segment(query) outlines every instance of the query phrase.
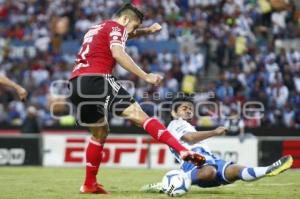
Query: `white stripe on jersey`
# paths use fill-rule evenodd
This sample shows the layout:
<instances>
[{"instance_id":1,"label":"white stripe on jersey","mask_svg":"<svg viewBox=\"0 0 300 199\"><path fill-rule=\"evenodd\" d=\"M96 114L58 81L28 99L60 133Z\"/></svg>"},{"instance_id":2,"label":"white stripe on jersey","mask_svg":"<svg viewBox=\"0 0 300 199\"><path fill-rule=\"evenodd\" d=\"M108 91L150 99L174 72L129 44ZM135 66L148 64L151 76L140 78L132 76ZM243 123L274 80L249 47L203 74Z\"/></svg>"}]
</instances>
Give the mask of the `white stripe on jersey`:
<instances>
[{"instance_id":1,"label":"white stripe on jersey","mask_svg":"<svg viewBox=\"0 0 300 199\"><path fill-rule=\"evenodd\" d=\"M173 120L169 123L169 124L167 128L174 137L184 146L189 149L191 149L199 146L203 148L207 151L210 152L209 148L208 147L205 143L205 141L202 141L194 144L190 144L181 139L185 134L190 133L197 132L197 131L194 126L193 126L188 122L184 120L181 118Z\"/></svg>"}]
</instances>

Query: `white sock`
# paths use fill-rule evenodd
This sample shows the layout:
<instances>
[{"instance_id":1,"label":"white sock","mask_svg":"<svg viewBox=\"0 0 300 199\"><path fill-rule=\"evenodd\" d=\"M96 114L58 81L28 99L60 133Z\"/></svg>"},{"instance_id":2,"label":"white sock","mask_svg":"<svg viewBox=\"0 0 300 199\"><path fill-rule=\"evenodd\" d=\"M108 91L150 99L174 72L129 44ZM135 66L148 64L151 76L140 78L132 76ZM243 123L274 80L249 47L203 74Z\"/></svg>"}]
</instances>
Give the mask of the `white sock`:
<instances>
[{"instance_id":1,"label":"white sock","mask_svg":"<svg viewBox=\"0 0 300 199\"><path fill-rule=\"evenodd\" d=\"M244 181L252 181L260 178L265 176L266 174L266 170L267 172L268 167L247 167L249 168L244 168L240 173L240 179Z\"/></svg>"}]
</instances>

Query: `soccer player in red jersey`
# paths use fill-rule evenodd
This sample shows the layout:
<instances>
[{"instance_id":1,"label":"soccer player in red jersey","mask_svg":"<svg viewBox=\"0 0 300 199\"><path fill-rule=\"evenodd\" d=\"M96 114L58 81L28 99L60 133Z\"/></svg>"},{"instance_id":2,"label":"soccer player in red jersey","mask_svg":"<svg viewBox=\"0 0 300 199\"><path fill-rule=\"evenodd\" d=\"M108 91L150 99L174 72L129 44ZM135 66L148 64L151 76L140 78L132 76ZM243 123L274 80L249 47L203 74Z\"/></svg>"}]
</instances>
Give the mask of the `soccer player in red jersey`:
<instances>
[{"instance_id":1,"label":"soccer player in red jersey","mask_svg":"<svg viewBox=\"0 0 300 199\"><path fill-rule=\"evenodd\" d=\"M72 93L70 100L77 108L77 116L79 124L88 126L92 134L86 150L86 175L84 184L80 188L80 193L99 193L104 194L108 193L101 185L97 183L96 177L101 161L103 148L109 129L106 119L107 112L123 117L132 121L138 126L142 127L155 139L166 144L174 149L185 160L193 162L196 165L201 165L205 162L205 158L198 154L188 150L179 143L170 133L163 124L155 118L150 118L135 101L132 97L116 80L112 74L116 61L123 67L147 82L158 86L162 82L162 77L157 74L147 74L138 66L124 50L127 37L134 37L147 34L155 33L161 29L160 25L156 23L149 27L143 28L138 28L143 20L143 14L136 8L130 4L125 4L121 9L117 11L114 18L92 27L85 35L70 80L70 85Z\"/></svg>"},{"instance_id":2,"label":"soccer player in red jersey","mask_svg":"<svg viewBox=\"0 0 300 199\"><path fill-rule=\"evenodd\" d=\"M25 100L28 94L26 90L23 87L16 83L12 81L6 77L2 75L0 77L0 85L3 85L9 87L14 88L18 95L19 99L23 101L24 100Z\"/></svg>"}]
</instances>

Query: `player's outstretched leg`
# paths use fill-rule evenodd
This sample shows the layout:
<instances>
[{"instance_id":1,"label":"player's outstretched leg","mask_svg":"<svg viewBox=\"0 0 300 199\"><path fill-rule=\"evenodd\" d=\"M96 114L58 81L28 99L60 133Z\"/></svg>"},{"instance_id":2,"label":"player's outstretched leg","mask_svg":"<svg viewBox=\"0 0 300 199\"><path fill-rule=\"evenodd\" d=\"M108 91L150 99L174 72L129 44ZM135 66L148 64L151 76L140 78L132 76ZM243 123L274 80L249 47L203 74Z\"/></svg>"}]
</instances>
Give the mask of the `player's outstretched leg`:
<instances>
[{"instance_id":1,"label":"player's outstretched leg","mask_svg":"<svg viewBox=\"0 0 300 199\"><path fill-rule=\"evenodd\" d=\"M177 140L158 119L154 118L150 118L141 108L138 103L133 103L127 108L122 112L122 117L124 117L132 121L138 126L142 126L146 132L147 132L155 139L161 142L166 144L171 147L178 152L183 160L190 161L199 166L205 163L205 158L202 156L194 152L188 150L180 144Z\"/></svg>"},{"instance_id":2,"label":"player's outstretched leg","mask_svg":"<svg viewBox=\"0 0 300 199\"><path fill-rule=\"evenodd\" d=\"M244 181L252 181L258 179L262 177L269 176L274 176L279 174L280 173L285 171L291 167L293 162L293 159L291 155L288 155L281 158L277 161L272 164L272 165L265 167L254 167L250 168L250 167L242 169L240 173L240 179Z\"/></svg>"},{"instance_id":3,"label":"player's outstretched leg","mask_svg":"<svg viewBox=\"0 0 300 199\"><path fill-rule=\"evenodd\" d=\"M275 176L285 171L291 167L293 163L293 159L291 155L286 155L288 156L285 156L281 158L268 167L268 169L266 173L267 173L267 176Z\"/></svg>"},{"instance_id":4,"label":"player's outstretched leg","mask_svg":"<svg viewBox=\"0 0 300 199\"><path fill-rule=\"evenodd\" d=\"M97 180L96 176L97 176L100 165L102 158L102 154L103 148L108 132L108 125L103 125L105 126L94 127L90 127L90 130L93 134L88 143L86 151L86 173L84 185L83 184L80 188L80 193L84 193L103 194L107 194L110 193L106 191L102 185L97 182Z\"/></svg>"},{"instance_id":5,"label":"player's outstretched leg","mask_svg":"<svg viewBox=\"0 0 300 199\"><path fill-rule=\"evenodd\" d=\"M246 167L235 164L228 165L225 170L225 174L222 178L226 179L227 183L224 184L232 183L237 180L250 181L257 180L263 177L279 175L278 174L285 171L291 167L293 162L292 156L288 155L281 158L277 161L272 164L272 165L264 167ZM199 169L193 171L198 175L194 175L194 180L193 178L193 174L191 174L192 181L200 180L201 184L208 182L212 186L214 182L218 184L214 186L220 186L219 182L215 180L215 176L217 171L213 171L213 167L209 166L204 166ZM141 192L162 193L162 185L161 181L156 183L153 183L145 185L140 189ZM223 174L218 171L220 173L217 175L222 176ZM197 181L198 186L201 186ZM221 167L221 171L223 170ZM217 165L220 166L222 165Z\"/></svg>"}]
</instances>

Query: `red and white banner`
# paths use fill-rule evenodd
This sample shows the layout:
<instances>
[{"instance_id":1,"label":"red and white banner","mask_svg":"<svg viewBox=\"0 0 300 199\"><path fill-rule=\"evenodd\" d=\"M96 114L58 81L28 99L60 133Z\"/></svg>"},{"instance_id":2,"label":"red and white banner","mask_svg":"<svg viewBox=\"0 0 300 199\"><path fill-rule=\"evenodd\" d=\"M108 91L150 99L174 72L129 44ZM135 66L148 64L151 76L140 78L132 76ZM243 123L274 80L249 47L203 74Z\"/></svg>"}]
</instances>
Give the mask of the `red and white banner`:
<instances>
[{"instance_id":1,"label":"red and white banner","mask_svg":"<svg viewBox=\"0 0 300 199\"><path fill-rule=\"evenodd\" d=\"M179 167L169 149L166 145L154 141L147 136L135 135L110 135L106 142L104 149L104 154L101 166L118 168L122 167L141 168L177 168ZM90 137L88 134L83 135L77 134L43 134L43 149L44 153L43 158L43 166L83 166L85 161L85 149ZM214 152L222 158L228 161L232 161L244 165L257 166L258 152L258 142L255 138L251 139L247 139L241 144L237 138L220 137L222 138L216 138L208 139L207 142L213 152Z\"/></svg>"},{"instance_id":2,"label":"red and white banner","mask_svg":"<svg viewBox=\"0 0 300 199\"><path fill-rule=\"evenodd\" d=\"M103 153L104 153L101 166L108 167L115 167L113 168L121 167L144 168L178 168L178 164L175 163L175 159L166 145L156 142L146 136L128 135L112 135L107 139ZM43 137L44 154L43 163L44 166L79 166L84 165L85 159L85 149L90 136L86 135L73 135L51 134L44 134Z\"/></svg>"},{"instance_id":3,"label":"red and white banner","mask_svg":"<svg viewBox=\"0 0 300 199\"><path fill-rule=\"evenodd\" d=\"M283 147L282 151L282 155L292 155L294 159L293 163L292 168L300 168L300 140L285 140L287 141L283 141L282 145Z\"/></svg>"}]
</instances>

